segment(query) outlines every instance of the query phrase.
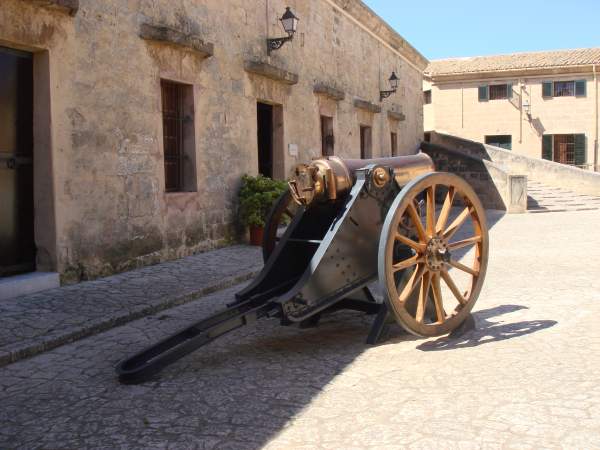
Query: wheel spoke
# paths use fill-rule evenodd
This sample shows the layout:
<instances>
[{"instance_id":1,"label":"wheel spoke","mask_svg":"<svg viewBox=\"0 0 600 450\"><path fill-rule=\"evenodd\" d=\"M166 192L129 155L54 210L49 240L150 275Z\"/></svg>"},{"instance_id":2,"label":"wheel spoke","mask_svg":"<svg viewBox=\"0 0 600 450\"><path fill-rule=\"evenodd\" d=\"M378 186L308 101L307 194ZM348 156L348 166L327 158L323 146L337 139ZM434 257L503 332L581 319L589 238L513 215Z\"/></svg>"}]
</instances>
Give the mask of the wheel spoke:
<instances>
[{"instance_id":1,"label":"wheel spoke","mask_svg":"<svg viewBox=\"0 0 600 450\"><path fill-rule=\"evenodd\" d=\"M424 264L419 264L415 269L409 280L405 286L401 294L400 293L399 302L404 303L415 289L424 274L426 269Z\"/></svg>"},{"instance_id":2,"label":"wheel spoke","mask_svg":"<svg viewBox=\"0 0 600 450\"><path fill-rule=\"evenodd\" d=\"M431 282L431 272L426 272L421 279L420 289L419 296L415 318L417 322L422 323L424 318L428 301Z\"/></svg>"},{"instance_id":3,"label":"wheel spoke","mask_svg":"<svg viewBox=\"0 0 600 450\"><path fill-rule=\"evenodd\" d=\"M435 185L431 185L426 191L427 202L426 211L426 221L427 233L428 237L432 237L435 231L435 224L436 220L435 213Z\"/></svg>"},{"instance_id":4,"label":"wheel spoke","mask_svg":"<svg viewBox=\"0 0 600 450\"><path fill-rule=\"evenodd\" d=\"M467 219L470 215L473 207L466 207L460 214L452 223L446 230L444 233L444 239L449 240L457 232Z\"/></svg>"},{"instance_id":5,"label":"wheel spoke","mask_svg":"<svg viewBox=\"0 0 600 450\"><path fill-rule=\"evenodd\" d=\"M462 264L457 261L451 259L448 264L462 271L470 274L474 276L478 276L479 275L479 271L473 269L466 266Z\"/></svg>"},{"instance_id":6,"label":"wheel spoke","mask_svg":"<svg viewBox=\"0 0 600 450\"><path fill-rule=\"evenodd\" d=\"M423 259L418 255L414 255L414 256L405 260L401 261L397 263L392 266L392 269L394 273L398 271L403 270L419 263Z\"/></svg>"},{"instance_id":7,"label":"wheel spoke","mask_svg":"<svg viewBox=\"0 0 600 450\"><path fill-rule=\"evenodd\" d=\"M475 244L481 242L482 239L481 236L475 236L470 238L448 244L448 249L451 250L455 250Z\"/></svg>"},{"instance_id":8,"label":"wheel spoke","mask_svg":"<svg viewBox=\"0 0 600 450\"><path fill-rule=\"evenodd\" d=\"M466 305L467 301L458 288L450 276L447 271L443 270L439 273L444 281L461 305Z\"/></svg>"},{"instance_id":9,"label":"wheel spoke","mask_svg":"<svg viewBox=\"0 0 600 450\"><path fill-rule=\"evenodd\" d=\"M407 237L401 234L397 233L395 237L395 239L412 248L418 252L422 254L425 250L425 244L418 243Z\"/></svg>"},{"instance_id":10,"label":"wheel spoke","mask_svg":"<svg viewBox=\"0 0 600 450\"><path fill-rule=\"evenodd\" d=\"M446 197L436 225L436 232L439 233L443 231L445 227L451 211L455 193L455 189L453 186L449 186Z\"/></svg>"},{"instance_id":11,"label":"wheel spoke","mask_svg":"<svg viewBox=\"0 0 600 450\"><path fill-rule=\"evenodd\" d=\"M439 324L440 323L444 322L446 318L446 314L443 307L443 300L441 291L440 278L440 274L434 274L432 281L432 288L435 308Z\"/></svg>"},{"instance_id":12,"label":"wheel spoke","mask_svg":"<svg viewBox=\"0 0 600 450\"><path fill-rule=\"evenodd\" d=\"M412 201L407 207L407 211L410 217L416 228L419 238L423 243L428 241L426 233L421 221L420 217Z\"/></svg>"}]
</instances>

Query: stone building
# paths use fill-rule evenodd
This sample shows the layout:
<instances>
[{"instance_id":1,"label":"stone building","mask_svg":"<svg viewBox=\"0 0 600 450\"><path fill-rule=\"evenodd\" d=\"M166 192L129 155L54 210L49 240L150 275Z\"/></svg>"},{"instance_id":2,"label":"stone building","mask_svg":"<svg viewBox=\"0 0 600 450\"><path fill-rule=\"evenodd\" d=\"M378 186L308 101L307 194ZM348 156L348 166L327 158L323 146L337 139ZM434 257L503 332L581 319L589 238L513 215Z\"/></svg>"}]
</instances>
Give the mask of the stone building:
<instances>
[{"instance_id":1,"label":"stone building","mask_svg":"<svg viewBox=\"0 0 600 450\"><path fill-rule=\"evenodd\" d=\"M236 216L236 195L241 175L260 172L283 179L294 164L325 153L351 157L413 153L423 137L422 73L428 61L359 0L142 0L134 2L115 0L2 0L0 15L0 109L3 129L0 140L0 194L3 212L0 224L0 277L19 272L47 271L61 274L63 281L87 279L189 254L230 241ZM285 35L279 19L288 5L300 20L293 40L268 54L267 39ZM381 101L379 91L389 89L388 80L393 70L401 78L397 93Z\"/></svg>"},{"instance_id":2,"label":"stone building","mask_svg":"<svg viewBox=\"0 0 600 450\"><path fill-rule=\"evenodd\" d=\"M425 132L434 130L473 140L503 147L527 156L547 159L588 169L599 170L598 153L598 78L600 74L600 48L524 53L494 56L450 59L432 61L425 72L424 93Z\"/></svg>"}]
</instances>

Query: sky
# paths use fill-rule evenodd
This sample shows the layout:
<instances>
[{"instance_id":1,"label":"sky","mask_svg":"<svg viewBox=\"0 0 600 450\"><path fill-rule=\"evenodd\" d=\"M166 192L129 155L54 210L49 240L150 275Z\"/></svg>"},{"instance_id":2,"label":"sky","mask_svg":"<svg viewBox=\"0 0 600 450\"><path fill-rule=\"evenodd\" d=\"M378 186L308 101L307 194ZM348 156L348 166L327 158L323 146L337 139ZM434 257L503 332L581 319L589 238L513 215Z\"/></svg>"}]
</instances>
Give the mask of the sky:
<instances>
[{"instance_id":1,"label":"sky","mask_svg":"<svg viewBox=\"0 0 600 450\"><path fill-rule=\"evenodd\" d=\"M362 0L428 59L487 55L520 52L575 48L600 47L600 0L505 0L499 1L473 0Z\"/></svg>"}]
</instances>

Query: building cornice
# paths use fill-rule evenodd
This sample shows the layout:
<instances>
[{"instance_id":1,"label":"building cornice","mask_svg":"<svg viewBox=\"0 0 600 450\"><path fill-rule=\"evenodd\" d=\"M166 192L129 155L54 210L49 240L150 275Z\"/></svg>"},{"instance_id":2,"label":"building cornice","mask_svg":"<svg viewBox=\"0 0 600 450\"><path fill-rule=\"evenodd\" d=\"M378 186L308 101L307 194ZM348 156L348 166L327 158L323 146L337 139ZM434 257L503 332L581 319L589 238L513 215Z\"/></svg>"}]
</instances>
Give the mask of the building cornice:
<instances>
[{"instance_id":1,"label":"building cornice","mask_svg":"<svg viewBox=\"0 0 600 450\"><path fill-rule=\"evenodd\" d=\"M386 22L360 0L323 0L325 1L354 21L358 25L403 59L414 68L422 73L429 63L429 61L401 36Z\"/></svg>"}]
</instances>

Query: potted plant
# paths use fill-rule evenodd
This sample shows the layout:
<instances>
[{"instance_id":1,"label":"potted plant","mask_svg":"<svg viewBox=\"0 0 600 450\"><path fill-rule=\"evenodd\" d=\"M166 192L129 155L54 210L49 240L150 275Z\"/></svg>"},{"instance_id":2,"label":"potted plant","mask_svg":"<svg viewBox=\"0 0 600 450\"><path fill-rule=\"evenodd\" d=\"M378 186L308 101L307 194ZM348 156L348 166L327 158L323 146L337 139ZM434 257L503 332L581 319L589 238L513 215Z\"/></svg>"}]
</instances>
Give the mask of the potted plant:
<instances>
[{"instance_id":1,"label":"potted plant","mask_svg":"<svg viewBox=\"0 0 600 450\"><path fill-rule=\"evenodd\" d=\"M250 233L250 241L251 245L261 245L263 238L264 228L267 216L275 201L287 190L287 182L274 180L262 175L254 176L244 175L242 178L242 184L239 193L239 219L242 225L249 227Z\"/></svg>"}]
</instances>

